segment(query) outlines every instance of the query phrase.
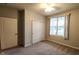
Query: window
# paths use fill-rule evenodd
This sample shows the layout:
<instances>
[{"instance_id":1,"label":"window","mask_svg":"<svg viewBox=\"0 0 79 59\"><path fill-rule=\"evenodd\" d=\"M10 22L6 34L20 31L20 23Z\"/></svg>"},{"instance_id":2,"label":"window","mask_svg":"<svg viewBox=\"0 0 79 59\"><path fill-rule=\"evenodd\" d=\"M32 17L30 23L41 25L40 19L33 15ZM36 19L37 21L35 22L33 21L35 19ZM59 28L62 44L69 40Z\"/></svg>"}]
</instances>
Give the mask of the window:
<instances>
[{"instance_id":1,"label":"window","mask_svg":"<svg viewBox=\"0 0 79 59\"><path fill-rule=\"evenodd\" d=\"M57 22L56 18L51 18L50 23L50 35L56 35L56 32Z\"/></svg>"},{"instance_id":2,"label":"window","mask_svg":"<svg viewBox=\"0 0 79 59\"><path fill-rule=\"evenodd\" d=\"M59 17L55 18L53 16L50 20L50 35L53 35L64 36L64 30L65 26L64 28L65 21L65 17L63 16Z\"/></svg>"}]
</instances>

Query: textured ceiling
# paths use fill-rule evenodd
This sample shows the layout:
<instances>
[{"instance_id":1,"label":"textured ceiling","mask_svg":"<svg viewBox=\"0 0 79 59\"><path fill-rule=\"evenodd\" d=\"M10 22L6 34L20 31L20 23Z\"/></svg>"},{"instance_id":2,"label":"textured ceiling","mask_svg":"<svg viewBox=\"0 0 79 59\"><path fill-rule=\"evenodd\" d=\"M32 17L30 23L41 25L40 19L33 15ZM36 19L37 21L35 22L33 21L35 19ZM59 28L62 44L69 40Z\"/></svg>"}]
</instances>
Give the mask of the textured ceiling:
<instances>
[{"instance_id":1,"label":"textured ceiling","mask_svg":"<svg viewBox=\"0 0 79 59\"><path fill-rule=\"evenodd\" d=\"M9 3L8 2L7 6L14 7L15 8L22 9L26 8L41 14L42 15L46 16L49 15L50 15L61 12L68 10L75 9L75 8L79 8L79 3L48 3L48 5L52 7L53 9L53 7L57 9L56 10L49 13L45 13L44 10L46 8L46 4L44 3L45 4L41 3L43 4L39 3L11 3L13 4Z\"/></svg>"}]
</instances>

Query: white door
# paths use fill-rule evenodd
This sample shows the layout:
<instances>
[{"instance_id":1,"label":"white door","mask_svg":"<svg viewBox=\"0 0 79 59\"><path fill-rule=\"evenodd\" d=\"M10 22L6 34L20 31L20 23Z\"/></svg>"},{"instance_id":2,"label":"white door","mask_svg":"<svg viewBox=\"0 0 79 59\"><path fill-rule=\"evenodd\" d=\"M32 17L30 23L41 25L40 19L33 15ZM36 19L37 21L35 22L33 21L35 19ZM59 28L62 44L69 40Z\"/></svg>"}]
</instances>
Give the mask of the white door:
<instances>
[{"instance_id":1,"label":"white door","mask_svg":"<svg viewBox=\"0 0 79 59\"><path fill-rule=\"evenodd\" d=\"M44 38L44 23L43 23L39 21L32 21L32 43L36 43L43 40Z\"/></svg>"},{"instance_id":2,"label":"white door","mask_svg":"<svg viewBox=\"0 0 79 59\"><path fill-rule=\"evenodd\" d=\"M1 43L1 49L5 49L10 48L16 46L17 46L17 19L7 18L0 17L0 19L2 22L2 30Z\"/></svg>"}]
</instances>

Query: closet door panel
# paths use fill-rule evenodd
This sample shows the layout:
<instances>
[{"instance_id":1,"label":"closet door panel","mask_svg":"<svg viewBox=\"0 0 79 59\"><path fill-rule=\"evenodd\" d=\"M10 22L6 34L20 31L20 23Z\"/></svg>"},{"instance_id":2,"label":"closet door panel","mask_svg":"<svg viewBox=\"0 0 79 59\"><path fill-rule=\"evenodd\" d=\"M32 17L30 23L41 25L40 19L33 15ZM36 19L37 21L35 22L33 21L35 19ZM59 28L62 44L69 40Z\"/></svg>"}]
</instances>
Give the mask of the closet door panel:
<instances>
[{"instance_id":1,"label":"closet door panel","mask_svg":"<svg viewBox=\"0 0 79 59\"><path fill-rule=\"evenodd\" d=\"M3 29L1 42L1 49L5 49L10 48L16 46L17 46L17 20L15 19L7 18L3 18L1 19L3 22Z\"/></svg>"},{"instance_id":2,"label":"closet door panel","mask_svg":"<svg viewBox=\"0 0 79 59\"><path fill-rule=\"evenodd\" d=\"M32 24L32 42L33 44L41 41L44 40L44 23L39 21L33 21Z\"/></svg>"}]
</instances>

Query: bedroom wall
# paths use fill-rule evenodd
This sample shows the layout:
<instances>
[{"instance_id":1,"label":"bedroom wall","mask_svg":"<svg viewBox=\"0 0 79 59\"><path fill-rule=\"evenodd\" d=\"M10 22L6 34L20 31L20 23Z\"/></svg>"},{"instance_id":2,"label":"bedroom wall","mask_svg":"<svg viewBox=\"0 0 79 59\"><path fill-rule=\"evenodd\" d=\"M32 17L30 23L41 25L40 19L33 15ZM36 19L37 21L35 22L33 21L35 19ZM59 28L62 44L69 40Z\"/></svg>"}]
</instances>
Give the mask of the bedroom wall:
<instances>
[{"instance_id":1,"label":"bedroom wall","mask_svg":"<svg viewBox=\"0 0 79 59\"><path fill-rule=\"evenodd\" d=\"M17 18L17 9L5 6L0 6L0 17L6 17L13 18Z\"/></svg>"},{"instance_id":2,"label":"bedroom wall","mask_svg":"<svg viewBox=\"0 0 79 59\"><path fill-rule=\"evenodd\" d=\"M70 20L70 25L69 36L69 40L65 40L64 38L56 36L50 36L48 35L49 33L49 18L48 16L46 22L47 26L47 29L46 27L47 31L47 34L46 33L47 37L47 40L53 41L58 43L62 44L73 47L77 49L79 49L79 9L74 9L76 10L67 11L69 12L64 12L59 14L53 15L51 16L59 16L69 13L71 13Z\"/></svg>"},{"instance_id":3,"label":"bedroom wall","mask_svg":"<svg viewBox=\"0 0 79 59\"><path fill-rule=\"evenodd\" d=\"M24 24L25 28L24 29L25 31L24 35L25 33L25 40L24 38L25 44L24 42L25 47L31 45L32 33L32 28L31 21L33 20L37 20L43 22L44 24L43 26L45 27L45 17L30 10L25 9L25 13L24 11L25 17L24 15L25 19L24 18L25 24L24 22L25 26ZM5 6L0 6L0 17L4 17L13 18L17 18L18 16L18 12L16 11L19 11L15 8L13 8ZM45 39L45 31L43 31L43 35L42 33L43 36L43 39ZM45 29L44 27L43 29Z\"/></svg>"}]
</instances>

